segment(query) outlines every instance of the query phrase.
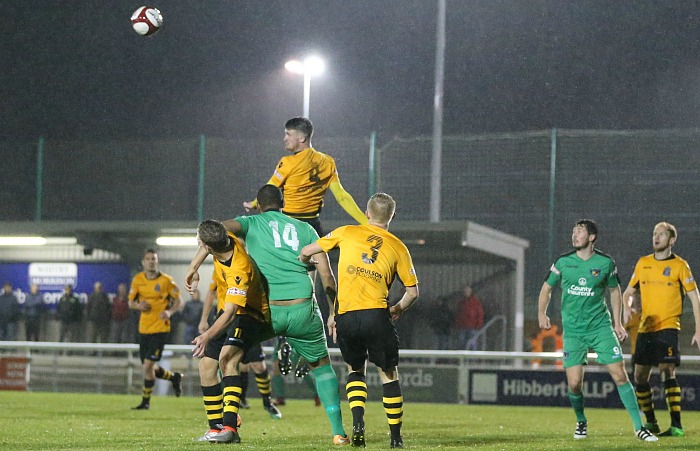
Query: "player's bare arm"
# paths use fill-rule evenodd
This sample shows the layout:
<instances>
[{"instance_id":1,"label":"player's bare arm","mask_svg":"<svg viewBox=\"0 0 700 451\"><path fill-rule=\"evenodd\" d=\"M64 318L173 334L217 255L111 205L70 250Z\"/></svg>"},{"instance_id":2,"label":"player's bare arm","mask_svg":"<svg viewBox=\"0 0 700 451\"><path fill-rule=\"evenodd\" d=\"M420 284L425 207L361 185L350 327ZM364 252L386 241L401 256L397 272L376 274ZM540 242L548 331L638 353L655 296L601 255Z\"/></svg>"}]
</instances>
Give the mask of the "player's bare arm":
<instances>
[{"instance_id":1,"label":"player's bare arm","mask_svg":"<svg viewBox=\"0 0 700 451\"><path fill-rule=\"evenodd\" d=\"M208 330L196 337L192 342L194 345L193 356L198 357L202 357L209 341L213 338L217 336L227 328L232 322L238 310L238 306L231 303L226 303L224 310L214 323Z\"/></svg>"},{"instance_id":2,"label":"player's bare arm","mask_svg":"<svg viewBox=\"0 0 700 451\"><path fill-rule=\"evenodd\" d=\"M417 299L419 295L419 290L416 284L413 286L405 287L405 291L401 299L397 303L390 307L390 314L397 317L410 308L414 303Z\"/></svg>"},{"instance_id":3,"label":"player's bare arm","mask_svg":"<svg viewBox=\"0 0 700 451\"><path fill-rule=\"evenodd\" d=\"M695 344L700 350L700 296L697 288L687 294L691 302L695 324L695 332L693 336L691 341L691 345Z\"/></svg>"},{"instance_id":4,"label":"player's bare arm","mask_svg":"<svg viewBox=\"0 0 700 451\"><path fill-rule=\"evenodd\" d=\"M322 248L316 243L312 243L303 247L298 258L302 263L309 264L315 264L319 263L311 258L316 254L324 252Z\"/></svg>"},{"instance_id":5,"label":"player's bare arm","mask_svg":"<svg viewBox=\"0 0 700 451\"><path fill-rule=\"evenodd\" d=\"M207 294L203 303L202 313L200 319L198 327L198 332L201 334L208 330L209 326L208 319L212 308L217 296L216 290L208 290Z\"/></svg>"},{"instance_id":6,"label":"player's bare arm","mask_svg":"<svg viewBox=\"0 0 700 451\"><path fill-rule=\"evenodd\" d=\"M185 276L185 280L184 285L186 290L191 294L197 289L200 278L199 277L198 270L203 262L205 261L209 254L206 249L200 246L197 252L191 261Z\"/></svg>"},{"instance_id":7,"label":"player's bare arm","mask_svg":"<svg viewBox=\"0 0 700 451\"><path fill-rule=\"evenodd\" d=\"M334 315L336 298L337 298L337 283L335 277L331 268L328 256L325 252L314 254L313 259L315 262L315 268L320 276L322 284L323 285L329 307L329 313L327 322L328 334L333 337L333 341L336 341L335 319Z\"/></svg>"},{"instance_id":8,"label":"player's bare arm","mask_svg":"<svg viewBox=\"0 0 700 451\"><path fill-rule=\"evenodd\" d=\"M622 322L622 313L623 305L620 287L610 288L610 297L612 309L613 321L614 329L617 336L620 341L624 341L627 337L627 332Z\"/></svg>"},{"instance_id":9,"label":"player's bare arm","mask_svg":"<svg viewBox=\"0 0 700 451\"><path fill-rule=\"evenodd\" d=\"M543 329L551 329L551 324L550 319L547 315L546 312L551 298L552 288L549 284L545 282L542 287L539 295L538 302L538 315L539 327Z\"/></svg>"}]
</instances>

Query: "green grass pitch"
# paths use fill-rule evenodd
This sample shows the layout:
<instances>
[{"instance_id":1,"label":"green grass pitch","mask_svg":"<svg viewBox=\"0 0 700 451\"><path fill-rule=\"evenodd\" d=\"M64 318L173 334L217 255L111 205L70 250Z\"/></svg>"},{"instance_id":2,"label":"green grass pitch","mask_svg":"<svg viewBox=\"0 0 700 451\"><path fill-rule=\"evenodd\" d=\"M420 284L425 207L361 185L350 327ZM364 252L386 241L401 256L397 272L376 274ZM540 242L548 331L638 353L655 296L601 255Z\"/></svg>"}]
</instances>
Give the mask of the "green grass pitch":
<instances>
[{"instance_id":1,"label":"green grass pitch","mask_svg":"<svg viewBox=\"0 0 700 451\"><path fill-rule=\"evenodd\" d=\"M176 450L211 449L210 443L197 443L193 440L206 430L202 400L195 397L153 397L151 411L130 411L141 399L137 396L24 392L0 392L0 450ZM430 449L547 450L551 449L600 450L655 448L687 450L700 448L700 412L682 412L687 438L663 438L657 443L642 443L634 437L630 421L625 411L614 409L587 409L589 424L589 439L576 441L572 438L575 421L572 409L561 408L457 405L406 403L404 411L403 434L406 448L419 450ZM330 428L322 408L314 406L312 400L292 400L282 407L283 419L273 421L262 408L260 400L253 398L251 409L242 411L241 444L228 446L243 449L323 450L337 447L331 445ZM371 402L367 406L366 417L367 449L389 449L388 428L381 403ZM350 430L351 420L347 402L343 401L344 424ZM661 411L657 414L663 428L668 426L668 412Z\"/></svg>"}]
</instances>

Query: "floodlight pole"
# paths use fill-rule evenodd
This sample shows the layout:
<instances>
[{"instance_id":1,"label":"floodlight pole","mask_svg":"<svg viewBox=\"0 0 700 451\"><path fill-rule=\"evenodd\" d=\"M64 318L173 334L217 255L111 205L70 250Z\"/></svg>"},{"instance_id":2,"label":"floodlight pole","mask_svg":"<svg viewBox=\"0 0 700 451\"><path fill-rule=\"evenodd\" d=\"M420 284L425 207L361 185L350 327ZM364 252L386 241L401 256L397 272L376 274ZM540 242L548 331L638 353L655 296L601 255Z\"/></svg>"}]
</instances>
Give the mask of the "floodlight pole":
<instances>
[{"instance_id":1,"label":"floodlight pole","mask_svg":"<svg viewBox=\"0 0 700 451\"><path fill-rule=\"evenodd\" d=\"M304 79L303 102L303 117L310 119L309 115L310 93L311 79L311 75L308 70L304 72Z\"/></svg>"}]
</instances>

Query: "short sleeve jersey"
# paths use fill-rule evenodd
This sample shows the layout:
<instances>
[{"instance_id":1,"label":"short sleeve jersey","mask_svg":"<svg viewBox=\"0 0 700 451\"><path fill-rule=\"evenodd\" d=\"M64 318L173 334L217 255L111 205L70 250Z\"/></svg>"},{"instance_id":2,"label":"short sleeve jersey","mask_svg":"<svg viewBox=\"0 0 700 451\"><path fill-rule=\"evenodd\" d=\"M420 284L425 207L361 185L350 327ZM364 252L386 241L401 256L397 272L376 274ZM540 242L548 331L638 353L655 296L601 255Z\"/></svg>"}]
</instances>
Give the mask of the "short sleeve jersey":
<instances>
[{"instance_id":1,"label":"short sleeve jersey","mask_svg":"<svg viewBox=\"0 0 700 451\"><path fill-rule=\"evenodd\" d=\"M386 230L370 225L351 225L340 227L316 242L326 252L335 248L340 248L338 267L338 295L336 313L340 314L350 311L386 308L389 289L397 275L405 286L416 286L418 281L411 256L406 246L395 236Z\"/></svg>"},{"instance_id":2,"label":"short sleeve jersey","mask_svg":"<svg viewBox=\"0 0 700 451\"><path fill-rule=\"evenodd\" d=\"M682 304L685 292L696 290L697 286L688 263L680 257L674 254L663 260L656 260L652 254L639 258L629 284L640 291L642 307L639 332L652 332L664 329L680 329L680 317L682 313Z\"/></svg>"},{"instance_id":3,"label":"short sleeve jersey","mask_svg":"<svg viewBox=\"0 0 700 451\"><path fill-rule=\"evenodd\" d=\"M218 271L221 275L215 279L226 291L224 302L234 304L239 307L238 314L247 314L261 322L270 323L271 321L268 298L265 285L261 274L255 263L245 250L243 244L233 234L228 233L234 244L233 256L228 262L222 262L214 258L214 271Z\"/></svg>"},{"instance_id":4,"label":"short sleeve jersey","mask_svg":"<svg viewBox=\"0 0 700 451\"><path fill-rule=\"evenodd\" d=\"M558 258L556 262L552 265L546 283L553 287L560 283L562 291L562 323L564 336L584 336L590 332L605 327L611 327L611 316L606 304L605 297L606 288L614 288L619 286L617 270L614 260L609 256L595 249L594 253L588 260L583 260L573 251Z\"/></svg>"},{"instance_id":5,"label":"short sleeve jersey","mask_svg":"<svg viewBox=\"0 0 700 451\"><path fill-rule=\"evenodd\" d=\"M292 218L278 211L269 211L253 216L243 216L236 219L241 225L244 238L249 255L254 259L260 270L267 280L269 288L269 299L274 301L298 299L302 298L309 299L313 296L313 286L307 270L307 266L298 260L299 251L305 246L315 242L319 236L310 224Z\"/></svg>"},{"instance_id":6,"label":"short sleeve jersey","mask_svg":"<svg viewBox=\"0 0 700 451\"><path fill-rule=\"evenodd\" d=\"M312 148L308 148L295 154L282 157L268 183L284 189L285 205L284 212L293 216L308 217L315 217L319 215L323 205L323 198L331 183L338 180L338 176L335 162L333 158Z\"/></svg>"},{"instance_id":7,"label":"short sleeve jersey","mask_svg":"<svg viewBox=\"0 0 700 451\"><path fill-rule=\"evenodd\" d=\"M173 299L177 299L180 295L180 291L177 285L171 276L161 273L154 279L148 279L145 272L139 272L133 279L128 297L130 301L145 301L151 306L150 310L141 312L139 323L139 333L144 334L166 333L170 331L170 321L160 319L159 316L163 311L169 308Z\"/></svg>"}]
</instances>

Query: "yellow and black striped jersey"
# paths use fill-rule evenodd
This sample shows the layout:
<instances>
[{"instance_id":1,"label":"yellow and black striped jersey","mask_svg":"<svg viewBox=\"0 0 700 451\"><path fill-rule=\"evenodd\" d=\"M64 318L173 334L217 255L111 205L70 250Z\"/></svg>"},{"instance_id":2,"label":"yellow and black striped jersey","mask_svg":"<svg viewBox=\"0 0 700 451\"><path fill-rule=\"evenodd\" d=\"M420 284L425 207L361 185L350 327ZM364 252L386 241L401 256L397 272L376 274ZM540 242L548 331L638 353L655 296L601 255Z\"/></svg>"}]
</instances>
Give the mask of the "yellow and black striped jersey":
<instances>
[{"instance_id":1,"label":"yellow and black striped jersey","mask_svg":"<svg viewBox=\"0 0 700 451\"><path fill-rule=\"evenodd\" d=\"M238 314L247 314L253 316L259 321L271 324L271 319L267 291L261 274L253 260L247 253L242 244L232 233L228 232L229 236L234 244L233 254L231 260L222 263L214 257L214 271L220 273L213 277L225 292L224 303L230 303L239 306Z\"/></svg>"},{"instance_id":2,"label":"yellow and black striped jersey","mask_svg":"<svg viewBox=\"0 0 700 451\"><path fill-rule=\"evenodd\" d=\"M682 304L684 293L695 290L697 286L689 266L685 260L674 254L663 260L656 260L653 254L639 258L629 284L641 292L641 314L639 332L652 332L664 329L680 329L680 317L682 313Z\"/></svg>"},{"instance_id":3,"label":"yellow and black striped jersey","mask_svg":"<svg viewBox=\"0 0 700 451\"><path fill-rule=\"evenodd\" d=\"M145 272L140 272L133 278L128 298L131 301L146 301L152 309L140 312L139 333L144 334L150 334L170 332L170 320L163 320L159 318L160 314L171 306L171 302L180 297L180 291L177 285L171 276L161 273L154 279L148 279Z\"/></svg>"},{"instance_id":4,"label":"yellow and black striped jersey","mask_svg":"<svg viewBox=\"0 0 700 451\"><path fill-rule=\"evenodd\" d=\"M338 181L337 167L333 158L312 148L308 148L300 152L282 157L268 183L283 189L285 201L284 214L298 218L311 218L319 215L323 205L323 196L333 181Z\"/></svg>"},{"instance_id":5,"label":"yellow and black striped jersey","mask_svg":"<svg viewBox=\"0 0 700 451\"><path fill-rule=\"evenodd\" d=\"M390 287L397 275L405 286L416 286L418 281L411 256L406 246L396 236L381 228L370 225L349 225L336 229L316 242L326 252L336 247L341 250L338 265L338 293L336 313L340 314L350 311L381 308L387 308L387 299Z\"/></svg>"}]
</instances>

